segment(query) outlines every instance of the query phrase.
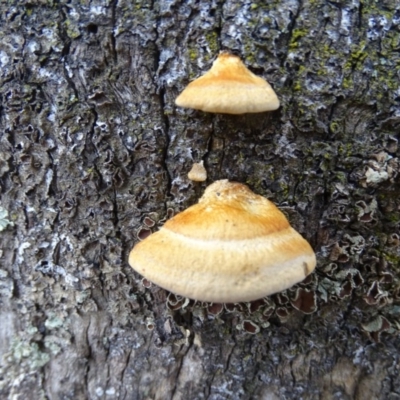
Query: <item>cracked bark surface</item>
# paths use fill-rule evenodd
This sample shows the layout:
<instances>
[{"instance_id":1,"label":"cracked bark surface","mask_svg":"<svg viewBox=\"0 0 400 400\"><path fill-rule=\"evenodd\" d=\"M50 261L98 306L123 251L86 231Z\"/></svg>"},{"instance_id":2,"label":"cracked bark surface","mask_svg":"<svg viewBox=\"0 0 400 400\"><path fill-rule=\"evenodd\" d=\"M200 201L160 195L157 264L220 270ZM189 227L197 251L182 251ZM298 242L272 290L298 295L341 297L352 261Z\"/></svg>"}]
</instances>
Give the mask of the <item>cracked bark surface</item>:
<instances>
[{"instance_id":1,"label":"cracked bark surface","mask_svg":"<svg viewBox=\"0 0 400 400\"><path fill-rule=\"evenodd\" d=\"M252 1L33 1L0 2L0 206L9 213L0 236L0 390L1 398L70 399L399 399L400 259L399 140L400 122L400 6L396 0L331 2L310 0ZM185 177L192 164L203 159L208 171L208 183L226 178L248 184L252 190L271 199L286 213L293 226L309 240L318 255L318 268L309 281L259 304L229 305L222 311L205 304L186 303L153 286L147 288L127 264L127 254L137 240L160 227L168 217L196 202L206 184L193 184ZM277 112L243 116L213 115L174 107L174 99L189 81L206 71L221 49L240 55L249 69L270 81L283 104ZM245 330L254 323L260 330L254 336Z\"/></svg>"}]
</instances>

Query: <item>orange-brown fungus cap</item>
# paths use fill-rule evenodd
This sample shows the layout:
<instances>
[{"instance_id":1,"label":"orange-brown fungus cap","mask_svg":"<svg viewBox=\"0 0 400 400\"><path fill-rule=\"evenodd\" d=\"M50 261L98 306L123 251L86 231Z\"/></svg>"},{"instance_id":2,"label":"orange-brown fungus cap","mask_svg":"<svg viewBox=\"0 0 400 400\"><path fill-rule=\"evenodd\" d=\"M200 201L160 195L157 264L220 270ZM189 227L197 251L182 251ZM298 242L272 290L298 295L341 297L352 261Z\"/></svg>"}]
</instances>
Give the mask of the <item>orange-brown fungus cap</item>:
<instances>
[{"instance_id":1,"label":"orange-brown fungus cap","mask_svg":"<svg viewBox=\"0 0 400 400\"><path fill-rule=\"evenodd\" d=\"M161 229L136 245L129 255L129 264L147 279L174 293L197 300L221 303L252 301L288 288L301 281L314 270L316 263L315 254L306 240L292 228L282 212L271 202L265 198L255 194L245 185L225 180L220 180L208 186L199 202L167 221Z\"/></svg>"},{"instance_id":2,"label":"orange-brown fungus cap","mask_svg":"<svg viewBox=\"0 0 400 400\"><path fill-rule=\"evenodd\" d=\"M221 53L214 62L211 69L202 76L189 84L176 100L176 105L187 108L197 109L208 112L234 114L255 113L279 109L279 101L274 91L268 82L250 72L238 57L227 53Z\"/></svg>"}]
</instances>

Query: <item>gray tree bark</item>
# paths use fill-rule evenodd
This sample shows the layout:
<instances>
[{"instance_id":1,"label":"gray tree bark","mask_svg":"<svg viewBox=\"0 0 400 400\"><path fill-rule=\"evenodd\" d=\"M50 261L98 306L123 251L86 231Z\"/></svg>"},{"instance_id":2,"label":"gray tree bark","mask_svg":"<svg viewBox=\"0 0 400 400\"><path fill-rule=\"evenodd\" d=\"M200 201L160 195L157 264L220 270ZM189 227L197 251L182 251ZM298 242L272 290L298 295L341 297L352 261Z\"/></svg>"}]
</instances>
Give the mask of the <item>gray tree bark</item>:
<instances>
[{"instance_id":1,"label":"gray tree bark","mask_svg":"<svg viewBox=\"0 0 400 400\"><path fill-rule=\"evenodd\" d=\"M272 2L229 0L146 1L10 0L1 2L0 53L0 186L1 202L0 307L0 398L17 399L400 399L400 229L399 140L400 120L400 3L396 0L372 1L281 0ZM196 202L207 184L194 184L186 178L193 161L204 159L209 175L207 183L226 178L248 184L252 190L273 200L288 216L293 226L309 240L319 257L316 272L301 285L259 302L226 306L188 303L144 282L127 264L128 251L141 238L158 229L168 217ZM176 108L173 101L188 82L207 70L221 49L237 53L251 70L269 80L278 94L282 107L276 112L240 116L216 115Z\"/></svg>"}]
</instances>

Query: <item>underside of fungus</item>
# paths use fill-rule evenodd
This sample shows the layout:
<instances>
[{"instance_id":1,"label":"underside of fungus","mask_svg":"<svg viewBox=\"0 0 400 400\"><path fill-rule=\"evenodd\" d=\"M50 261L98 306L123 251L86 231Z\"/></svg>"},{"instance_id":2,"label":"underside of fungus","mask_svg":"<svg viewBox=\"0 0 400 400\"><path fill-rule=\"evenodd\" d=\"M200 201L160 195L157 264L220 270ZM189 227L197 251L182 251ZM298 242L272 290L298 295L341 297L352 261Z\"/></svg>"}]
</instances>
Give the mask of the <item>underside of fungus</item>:
<instances>
[{"instance_id":1,"label":"underside of fungus","mask_svg":"<svg viewBox=\"0 0 400 400\"><path fill-rule=\"evenodd\" d=\"M275 110L279 107L279 101L274 91L268 82L252 73L242 62L238 57L228 53L222 52L214 62L211 69L202 76L189 84L176 100L176 105L181 107L197 109L208 112L233 114L256 113Z\"/></svg>"},{"instance_id":2,"label":"underside of fungus","mask_svg":"<svg viewBox=\"0 0 400 400\"><path fill-rule=\"evenodd\" d=\"M190 207L166 222L162 228L135 246L129 256L129 263L135 270L154 283L174 293L197 300L221 303L252 301L283 290L301 281L314 270L316 263L315 254L306 240L292 228L286 218L273 203L261 196L255 194L245 185L220 179L209 186L197 204Z\"/></svg>"}]
</instances>

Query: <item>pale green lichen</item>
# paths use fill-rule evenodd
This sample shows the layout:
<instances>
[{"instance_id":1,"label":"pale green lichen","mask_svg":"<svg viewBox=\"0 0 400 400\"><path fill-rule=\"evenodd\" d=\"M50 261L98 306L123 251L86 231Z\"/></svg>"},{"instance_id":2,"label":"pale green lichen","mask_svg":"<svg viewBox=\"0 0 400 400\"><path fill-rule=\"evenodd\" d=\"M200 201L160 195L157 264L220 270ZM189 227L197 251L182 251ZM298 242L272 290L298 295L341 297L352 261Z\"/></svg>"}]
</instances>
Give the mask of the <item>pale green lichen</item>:
<instances>
[{"instance_id":1,"label":"pale green lichen","mask_svg":"<svg viewBox=\"0 0 400 400\"><path fill-rule=\"evenodd\" d=\"M61 347L57 344L49 340L46 340L45 343L45 347L49 350L52 355L56 355L61 351Z\"/></svg>"},{"instance_id":2,"label":"pale green lichen","mask_svg":"<svg viewBox=\"0 0 400 400\"><path fill-rule=\"evenodd\" d=\"M47 329L53 329L61 327L64 325L64 320L60 318L56 315L53 314L49 316L49 318L45 321L45 325Z\"/></svg>"},{"instance_id":3,"label":"pale green lichen","mask_svg":"<svg viewBox=\"0 0 400 400\"><path fill-rule=\"evenodd\" d=\"M67 35L72 39L74 39L78 38L81 34L81 33L78 26L75 25L70 19L66 19L64 23L65 25Z\"/></svg>"},{"instance_id":4,"label":"pale green lichen","mask_svg":"<svg viewBox=\"0 0 400 400\"><path fill-rule=\"evenodd\" d=\"M307 35L308 31L307 29L303 29L297 28L299 29L294 29L290 40L289 47L290 50L294 50L294 49L298 48L299 44L299 40L303 37Z\"/></svg>"},{"instance_id":5,"label":"pale green lichen","mask_svg":"<svg viewBox=\"0 0 400 400\"><path fill-rule=\"evenodd\" d=\"M18 338L12 341L11 348L11 354L9 355L16 364L17 365L23 364L28 366L28 370L33 371L38 369L42 367L49 362L50 358L49 354L41 351L37 343L29 343Z\"/></svg>"},{"instance_id":6,"label":"pale green lichen","mask_svg":"<svg viewBox=\"0 0 400 400\"><path fill-rule=\"evenodd\" d=\"M188 52L189 58L191 62L195 62L198 58L198 51L194 48L188 48Z\"/></svg>"},{"instance_id":7,"label":"pale green lichen","mask_svg":"<svg viewBox=\"0 0 400 400\"><path fill-rule=\"evenodd\" d=\"M8 225L13 226L13 222L12 222L7 219L8 215L8 211L4 209L4 208L0 206L0 232L4 230Z\"/></svg>"},{"instance_id":8,"label":"pale green lichen","mask_svg":"<svg viewBox=\"0 0 400 400\"><path fill-rule=\"evenodd\" d=\"M212 57L216 55L218 53L219 49L218 35L217 32L213 31L209 32L208 31L205 35L207 42L209 48L212 55Z\"/></svg>"}]
</instances>

